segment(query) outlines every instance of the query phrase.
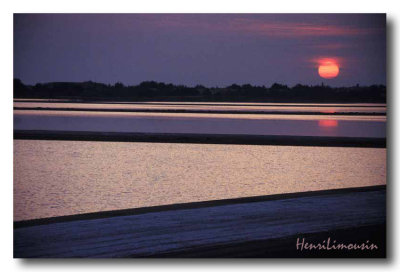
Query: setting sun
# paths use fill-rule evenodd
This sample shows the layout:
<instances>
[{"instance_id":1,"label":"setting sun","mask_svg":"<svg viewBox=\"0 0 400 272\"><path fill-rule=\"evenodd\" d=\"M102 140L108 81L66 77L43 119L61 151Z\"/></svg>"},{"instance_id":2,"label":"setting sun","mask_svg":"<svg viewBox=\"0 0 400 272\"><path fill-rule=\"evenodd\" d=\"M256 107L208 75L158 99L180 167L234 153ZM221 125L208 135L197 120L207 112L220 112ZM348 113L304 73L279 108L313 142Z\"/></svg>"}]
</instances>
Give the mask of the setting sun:
<instances>
[{"instance_id":1,"label":"setting sun","mask_svg":"<svg viewBox=\"0 0 400 272\"><path fill-rule=\"evenodd\" d=\"M339 67L336 61L330 59L326 59L321 61L318 68L318 72L321 78L329 79L337 77L339 73Z\"/></svg>"}]
</instances>

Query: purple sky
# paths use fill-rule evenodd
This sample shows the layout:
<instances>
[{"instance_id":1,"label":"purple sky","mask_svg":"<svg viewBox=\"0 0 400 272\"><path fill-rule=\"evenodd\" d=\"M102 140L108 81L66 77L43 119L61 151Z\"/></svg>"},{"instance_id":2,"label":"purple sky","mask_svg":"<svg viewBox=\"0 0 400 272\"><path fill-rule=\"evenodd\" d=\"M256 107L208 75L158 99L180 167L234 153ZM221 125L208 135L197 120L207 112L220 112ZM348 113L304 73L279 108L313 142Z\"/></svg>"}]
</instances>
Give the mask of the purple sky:
<instances>
[{"instance_id":1,"label":"purple sky","mask_svg":"<svg viewBox=\"0 0 400 272\"><path fill-rule=\"evenodd\" d=\"M130 85L150 80L192 86L199 84L207 86L226 86L234 83L270 86L274 82L284 83L291 86L298 83L307 84L318 84L323 83L335 86L386 84L386 16L381 14L185 14L15 14L14 19L14 77L19 78L26 84L34 84L39 82L68 81L78 82L91 80L96 82L111 83L120 82ZM318 75L316 61L320 58L334 58L339 60L340 70L339 76L333 79L323 79Z\"/></svg>"}]
</instances>

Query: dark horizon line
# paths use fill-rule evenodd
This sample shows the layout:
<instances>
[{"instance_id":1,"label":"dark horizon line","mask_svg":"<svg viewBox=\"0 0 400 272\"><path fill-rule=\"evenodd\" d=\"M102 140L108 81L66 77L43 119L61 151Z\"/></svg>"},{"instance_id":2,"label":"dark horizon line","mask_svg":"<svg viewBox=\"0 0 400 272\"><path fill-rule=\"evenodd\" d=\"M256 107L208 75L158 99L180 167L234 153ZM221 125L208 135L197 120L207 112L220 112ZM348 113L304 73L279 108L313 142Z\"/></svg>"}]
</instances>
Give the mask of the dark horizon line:
<instances>
[{"instance_id":1,"label":"dark horizon line","mask_svg":"<svg viewBox=\"0 0 400 272\"><path fill-rule=\"evenodd\" d=\"M290 89L298 86L317 87L321 87L321 86L334 89L347 88L353 88L358 87L362 88L374 86L381 86L386 88L386 84L379 83L364 85L358 83L354 85L345 86L345 85L335 87L325 83L321 80L321 84L317 84L311 85L303 83L297 83L290 86L288 84L277 82L272 83L269 87L265 84L259 85L260 84L245 83L241 84L237 83L232 83L227 85L221 86L218 85L214 86L207 86L203 84L198 83L191 85L182 84L169 82L165 82L153 80L144 80L139 83L135 84L127 84L120 81L115 81L114 83L108 82L110 83L99 82L91 80L77 81L53 81L30 83L25 84L20 78L14 76L13 80L18 80L26 86L33 87L38 85L55 84L78 84L89 83L100 84L105 85L110 87L116 85L121 84L125 87L135 87L139 86L144 83L153 83L169 85L180 87L190 88L203 87L207 89L222 89L231 87L235 85L241 87L248 85L252 87L270 88L275 85L285 86Z\"/></svg>"},{"instance_id":2,"label":"dark horizon line","mask_svg":"<svg viewBox=\"0 0 400 272\"><path fill-rule=\"evenodd\" d=\"M306 85L298 84L293 87L277 83L272 84L270 87L263 86L255 86L248 84L241 85L235 84L222 88L218 87L213 87L209 88L202 85L197 85L194 87L188 87L184 85L176 85L153 81L146 81L136 85L125 86L123 83L117 83L110 85L91 81L83 82L55 82L32 85L24 85L20 79L14 79L14 98L44 98L48 99L53 98L86 99L97 100L101 99L110 100L132 100L137 101L141 99L153 99L172 100L175 98L190 100L206 100L208 101L225 99L239 101L255 100L265 102L269 101L274 102L351 102L362 102L379 103L386 102L386 85L380 85L362 86L358 85L350 87L332 87L323 83L320 85Z\"/></svg>"}]
</instances>

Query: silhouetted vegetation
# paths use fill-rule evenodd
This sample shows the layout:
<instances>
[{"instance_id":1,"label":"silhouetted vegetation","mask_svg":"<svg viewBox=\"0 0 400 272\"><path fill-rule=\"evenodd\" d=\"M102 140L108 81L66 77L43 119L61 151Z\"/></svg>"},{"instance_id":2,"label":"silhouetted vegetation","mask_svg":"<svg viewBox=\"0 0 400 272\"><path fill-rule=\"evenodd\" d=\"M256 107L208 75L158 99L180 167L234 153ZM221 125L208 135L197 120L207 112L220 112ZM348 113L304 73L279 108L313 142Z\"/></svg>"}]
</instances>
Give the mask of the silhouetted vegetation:
<instances>
[{"instance_id":1,"label":"silhouetted vegetation","mask_svg":"<svg viewBox=\"0 0 400 272\"><path fill-rule=\"evenodd\" d=\"M321 103L332 102L355 102L386 103L386 86L381 85L343 87L332 87L324 85L311 86L298 84L293 87L275 83L271 87L259 86L253 86L249 84L241 85L234 84L223 88L219 87L209 88L199 85L191 87L147 81L135 86L126 86L121 83L117 83L113 85L91 82L91 81L79 83L67 82L56 82L32 85L25 85L18 79L14 79L14 98L70 99L72 100L101 101L212 101L244 101L267 102L317 102Z\"/></svg>"}]
</instances>

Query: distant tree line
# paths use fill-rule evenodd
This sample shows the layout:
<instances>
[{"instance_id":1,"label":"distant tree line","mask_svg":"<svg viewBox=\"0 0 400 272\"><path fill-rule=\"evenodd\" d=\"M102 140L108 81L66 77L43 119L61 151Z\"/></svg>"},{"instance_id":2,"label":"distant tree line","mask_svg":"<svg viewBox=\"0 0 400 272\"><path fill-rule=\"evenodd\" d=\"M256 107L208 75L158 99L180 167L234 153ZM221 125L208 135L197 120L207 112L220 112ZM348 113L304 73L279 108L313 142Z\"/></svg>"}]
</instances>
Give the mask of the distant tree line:
<instances>
[{"instance_id":1,"label":"distant tree line","mask_svg":"<svg viewBox=\"0 0 400 272\"><path fill-rule=\"evenodd\" d=\"M324 85L319 85L311 86L298 84L292 87L285 85L276 83L269 87L261 86L254 86L249 84L241 85L234 84L226 87L213 87L209 88L199 85L192 87L162 83L151 81L147 81L135 86L126 86L120 82L113 85L98 83L90 81L78 83L70 82L62 82L40 83L33 85L25 85L18 79L14 79L14 98L70 99L72 100L103 101L149 101L153 100L164 101L243 101L266 102L357 102L386 103L386 86L381 85L342 87L332 87Z\"/></svg>"}]
</instances>

